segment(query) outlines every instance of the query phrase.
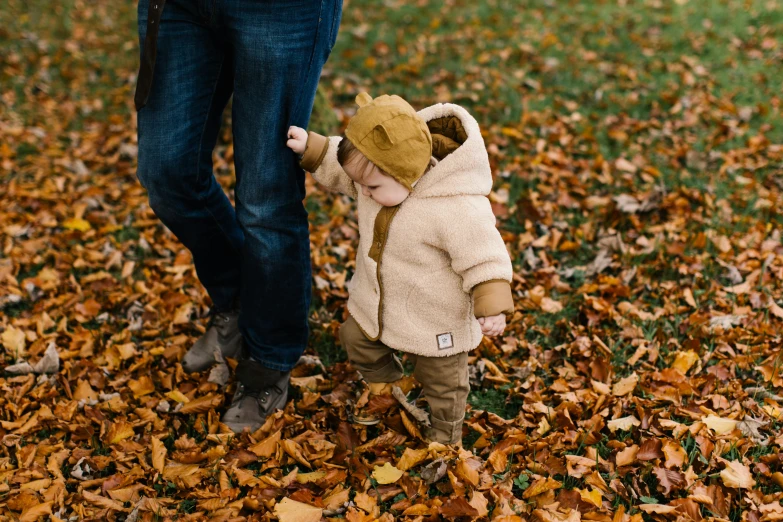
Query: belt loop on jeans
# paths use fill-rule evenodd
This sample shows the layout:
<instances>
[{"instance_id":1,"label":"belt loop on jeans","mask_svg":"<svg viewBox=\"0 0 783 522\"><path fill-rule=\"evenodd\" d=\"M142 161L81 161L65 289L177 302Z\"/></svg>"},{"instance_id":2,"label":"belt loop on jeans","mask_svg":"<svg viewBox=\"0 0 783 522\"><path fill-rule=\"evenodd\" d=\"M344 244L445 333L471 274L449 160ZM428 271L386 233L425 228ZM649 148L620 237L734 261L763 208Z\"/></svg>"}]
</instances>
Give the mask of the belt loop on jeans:
<instances>
[{"instance_id":1,"label":"belt loop on jeans","mask_svg":"<svg viewBox=\"0 0 783 522\"><path fill-rule=\"evenodd\" d=\"M141 56L140 65L134 99L135 108L138 111L146 105L152 86L157 50L157 38L163 10L166 0L149 0L149 6L147 20L146 33Z\"/></svg>"}]
</instances>

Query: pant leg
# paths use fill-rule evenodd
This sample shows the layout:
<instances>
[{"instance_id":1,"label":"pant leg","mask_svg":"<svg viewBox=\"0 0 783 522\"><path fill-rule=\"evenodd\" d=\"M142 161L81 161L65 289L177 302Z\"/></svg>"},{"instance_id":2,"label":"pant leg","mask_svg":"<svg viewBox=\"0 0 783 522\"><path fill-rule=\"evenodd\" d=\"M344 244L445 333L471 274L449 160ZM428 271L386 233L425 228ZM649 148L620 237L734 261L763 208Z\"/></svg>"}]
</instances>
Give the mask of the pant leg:
<instances>
[{"instance_id":1,"label":"pant leg","mask_svg":"<svg viewBox=\"0 0 783 522\"><path fill-rule=\"evenodd\" d=\"M427 435L432 440L443 443L455 444L461 441L463 423L467 399L470 390L468 372L468 353L464 352L447 357L428 357L416 356L414 375L422 385L424 394L430 407L432 427Z\"/></svg>"},{"instance_id":2,"label":"pant leg","mask_svg":"<svg viewBox=\"0 0 783 522\"><path fill-rule=\"evenodd\" d=\"M387 383L396 381L403 376L403 369L400 361L395 355L393 350L379 341L370 341L361 330L353 317L349 317L347 321L341 326L339 334L341 342L348 354L349 359L354 367L359 370L366 381L370 383Z\"/></svg>"},{"instance_id":3,"label":"pant leg","mask_svg":"<svg viewBox=\"0 0 783 522\"><path fill-rule=\"evenodd\" d=\"M304 351L308 338L308 320L311 292L311 273L308 219L303 203L305 195L304 174L294 153L286 147L288 124L307 126L321 69L331 50L336 32L338 0L291 0L270 2L254 0L227 0L223 4L222 18L234 58L233 127L237 176L236 195L237 216L245 238L242 255L240 331L253 359L272 369L284 371L291 369Z\"/></svg>"},{"instance_id":4,"label":"pant leg","mask_svg":"<svg viewBox=\"0 0 783 522\"><path fill-rule=\"evenodd\" d=\"M191 252L199 279L207 290L216 309L229 309L238 296L243 235L233 208L213 174L212 165L212 152L217 139L222 114L233 89L233 69L230 58L210 25L209 14L203 10L203 3L187 0L169 0L165 6L158 36L158 51L152 88L147 105L138 112L138 178L148 192L150 206L159 218ZM139 36L143 43L146 31L148 0L140 0L138 10Z\"/></svg>"}]
</instances>

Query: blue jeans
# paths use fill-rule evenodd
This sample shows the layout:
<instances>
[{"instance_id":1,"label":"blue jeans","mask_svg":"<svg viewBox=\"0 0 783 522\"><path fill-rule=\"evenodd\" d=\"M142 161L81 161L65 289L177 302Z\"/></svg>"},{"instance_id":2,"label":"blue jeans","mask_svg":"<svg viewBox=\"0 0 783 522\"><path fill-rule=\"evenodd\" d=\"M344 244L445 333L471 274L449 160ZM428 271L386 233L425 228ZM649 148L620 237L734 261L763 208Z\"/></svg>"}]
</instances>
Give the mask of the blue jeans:
<instances>
[{"instance_id":1,"label":"blue jeans","mask_svg":"<svg viewBox=\"0 0 783 522\"><path fill-rule=\"evenodd\" d=\"M240 329L251 356L269 368L284 371L292 368L307 345L311 274L307 212L304 208L304 174L294 153L285 146L288 125L307 127L322 66L336 41L343 0L167 0L160 25L153 83L147 105L138 112L138 178L148 192L150 206L161 220L192 253L198 276L219 312L240 304ZM232 113L236 178L234 209L213 175L212 152L217 140L223 110L233 94ZM138 1L139 37L144 42L147 22L148 0Z\"/></svg>"}]
</instances>

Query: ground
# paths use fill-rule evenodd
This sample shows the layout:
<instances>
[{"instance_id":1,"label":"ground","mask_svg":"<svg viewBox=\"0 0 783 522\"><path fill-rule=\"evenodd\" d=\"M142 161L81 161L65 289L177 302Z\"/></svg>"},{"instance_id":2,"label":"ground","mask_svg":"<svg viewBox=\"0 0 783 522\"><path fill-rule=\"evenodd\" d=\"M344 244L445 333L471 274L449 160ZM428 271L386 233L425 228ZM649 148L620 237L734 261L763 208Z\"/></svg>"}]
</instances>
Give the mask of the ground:
<instances>
[{"instance_id":1,"label":"ground","mask_svg":"<svg viewBox=\"0 0 783 522\"><path fill-rule=\"evenodd\" d=\"M0 13L0 237L0 334L3 374L0 378L0 520L202 520L436 519L576 521L582 519L620 522L672 518L771 521L783 519L783 355L781 351L783 134L780 87L783 83L783 6L771 0L704 2L684 0L418 2L346 0L339 39L324 73L322 88L336 111L334 134L348 120L356 92L397 93L419 108L438 102L460 103L477 116L497 179L490 197L515 266L513 288L517 307L504 338L486 339L471 356L473 384L461 451L423 443L414 419L389 398L374 403L387 422L371 429L348 424L344 406L357 378L336 340L357 240L352 202L323 192L308 181L315 282L309 360L297 369L290 404L258 432L235 438L217 423L233 385L223 386L219 371L186 376L177 361L207 324L208 298L197 282L189 253L157 222L135 177L136 139L132 95L138 58L134 4L117 0L7 1ZM233 151L228 118L214 157L217 177L230 195L233 185Z\"/></svg>"}]
</instances>

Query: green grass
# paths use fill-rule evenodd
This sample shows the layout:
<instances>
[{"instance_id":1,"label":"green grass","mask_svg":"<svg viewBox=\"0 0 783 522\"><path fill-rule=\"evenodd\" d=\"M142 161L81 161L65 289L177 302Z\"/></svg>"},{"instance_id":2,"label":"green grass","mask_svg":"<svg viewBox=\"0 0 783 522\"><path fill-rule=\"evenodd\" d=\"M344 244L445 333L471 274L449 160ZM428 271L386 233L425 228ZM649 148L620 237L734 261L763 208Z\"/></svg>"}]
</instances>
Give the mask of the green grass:
<instances>
[{"instance_id":1,"label":"green grass","mask_svg":"<svg viewBox=\"0 0 783 522\"><path fill-rule=\"evenodd\" d=\"M468 398L468 403L472 406L474 410L480 410L494 413L506 419L514 418L518 413L521 406L521 400L517 398L509 398L507 391L491 388L487 389L479 389L471 391Z\"/></svg>"}]
</instances>

